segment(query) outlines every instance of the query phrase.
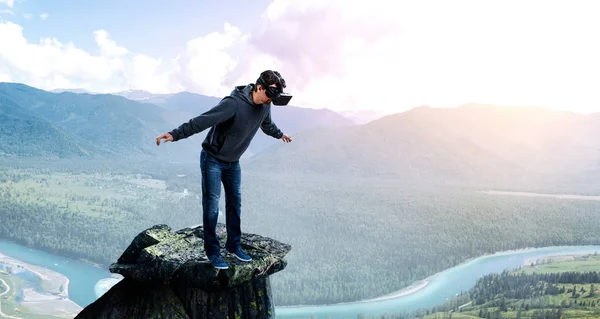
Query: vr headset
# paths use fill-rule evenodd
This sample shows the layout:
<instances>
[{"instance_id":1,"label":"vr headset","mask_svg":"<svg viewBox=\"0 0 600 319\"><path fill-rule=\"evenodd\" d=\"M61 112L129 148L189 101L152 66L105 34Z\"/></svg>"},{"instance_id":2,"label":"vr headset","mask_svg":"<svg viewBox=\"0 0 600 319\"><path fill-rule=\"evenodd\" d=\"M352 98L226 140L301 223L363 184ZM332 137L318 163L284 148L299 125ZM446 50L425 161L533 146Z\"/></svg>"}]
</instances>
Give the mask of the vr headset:
<instances>
[{"instance_id":1,"label":"vr headset","mask_svg":"<svg viewBox=\"0 0 600 319\"><path fill-rule=\"evenodd\" d=\"M257 82L266 89L266 96L271 99L274 105L283 106L287 105L291 99L292 95L288 93L283 92L282 82L280 77L276 87L269 86L263 81L262 77L259 77ZM278 74L272 73L276 76Z\"/></svg>"}]
</instances>

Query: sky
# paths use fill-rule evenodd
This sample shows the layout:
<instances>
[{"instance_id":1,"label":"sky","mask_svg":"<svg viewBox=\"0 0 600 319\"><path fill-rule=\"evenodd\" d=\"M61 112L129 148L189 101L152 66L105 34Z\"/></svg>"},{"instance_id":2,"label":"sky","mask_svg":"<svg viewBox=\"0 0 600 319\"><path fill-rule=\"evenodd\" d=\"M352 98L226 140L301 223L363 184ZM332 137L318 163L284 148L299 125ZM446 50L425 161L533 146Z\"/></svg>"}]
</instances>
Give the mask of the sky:
<instances>
[{"instance_id":1,"label":"sky","mask_svg":"<svg viewBox=\"0 0 600 319\"><path fill-rule=\"evenodd\" d=\"M213 96L227 95L234 86L254 82L261 72L268 69L278 70L286 80L288 92L294 94L291 105L340 111L369 110L385 114L398 113L418 106L453 107L468 103L546 107L583 113L600 112L600 25L598 1L514 1L459 0L455 1L323 0L255 0L251 1L149 0L85 0L0 0L0 81L23 83L46 90L72 88L82 88L95 92L109 93L131 89L162 93L186 91Z\"/></svg>"}]
</instances>

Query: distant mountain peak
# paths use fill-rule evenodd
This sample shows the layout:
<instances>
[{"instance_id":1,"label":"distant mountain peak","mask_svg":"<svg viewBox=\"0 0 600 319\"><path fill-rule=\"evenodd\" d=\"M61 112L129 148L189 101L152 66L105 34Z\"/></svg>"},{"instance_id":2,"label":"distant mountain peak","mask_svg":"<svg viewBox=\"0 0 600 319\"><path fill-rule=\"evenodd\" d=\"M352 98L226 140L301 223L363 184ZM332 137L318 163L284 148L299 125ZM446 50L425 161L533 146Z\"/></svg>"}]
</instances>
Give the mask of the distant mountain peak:
<instances>
[{"instance_id":1,"label":"distant mountain peak","mask_svg":"<svg viewBox=\"0 0 600 319\"><path fill-rule=\"evenodd\" d=\"M118 95L122 94L137 93L154 94L150 92L145 90L135 89L129 89L127 90L126 90L114 93L112 94Z\"/></svg>"},{"instance_id":2,"label":"distant mountain peak","mask_svg":"<svg viewBox=\"0 0 600 319\"><path fill-rule=\"evenodd\" d=\"M79 94L94 94L97 92L93 92L86 89L80 88L59 88L52 90L49 92L56 93L60 93L67 92Z\"/></svg>"},{"instance_id":3,"label":"distant mountain peak","mask_svg":"<svg viewBox=\"0 0 600 319\"><path fill-rule=\"evenodd\" d=\"M361 109L357 110L348 110L336 112L358 124L365 124L372 121L386 116L385 113L373 110L364 110Z\"/></svg>"},{"instance_id":4,"label":"distant mountain peak","mask_svg":"<svg viewBox=\"0 0 600 319\"><path fill-rule=\"evenodd\" d=\"M150 100L151 99L169 97L167 96L171 96L174 94L160 94L152 93L148 91L144 90L129 89L129 90L122 91L114 93L111 93L111 94L124 97L131 100L138 101Z\"/></svg>"}]
</instances>

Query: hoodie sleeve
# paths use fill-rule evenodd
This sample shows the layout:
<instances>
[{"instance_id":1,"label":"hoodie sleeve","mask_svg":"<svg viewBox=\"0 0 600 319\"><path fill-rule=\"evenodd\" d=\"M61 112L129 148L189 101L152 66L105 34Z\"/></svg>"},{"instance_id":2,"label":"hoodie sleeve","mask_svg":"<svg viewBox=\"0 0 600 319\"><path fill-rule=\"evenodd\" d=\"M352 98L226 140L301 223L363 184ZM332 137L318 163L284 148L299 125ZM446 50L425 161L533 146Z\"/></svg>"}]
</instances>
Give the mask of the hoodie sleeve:
<instances>
[{"instance_id":1,"label":"hoodie sleeve","mask_svg":"<svg viewBox=\"0 0 600 319\"><path fill-rule=\"evenodd\" d=\"M261 129L264 133L277 139L281 138L283 134L282 132L271 119L271 113L270 108L267 114L261 125Z\"/></svg>"},{"instance_id":2,"label":"hoodie sleeve","mask_svg":"<svg viewBox=\"0 0 600 319\"><path fill-rule=\"evenodd\" d=\"M232 97L228 96L220 101L216 106L202 114L182 124L178 127L169 132L173 137L173 142L187 138L208 128L230 119L236 113L237 107L237 102Z\"/></svg>"}]
</instances>

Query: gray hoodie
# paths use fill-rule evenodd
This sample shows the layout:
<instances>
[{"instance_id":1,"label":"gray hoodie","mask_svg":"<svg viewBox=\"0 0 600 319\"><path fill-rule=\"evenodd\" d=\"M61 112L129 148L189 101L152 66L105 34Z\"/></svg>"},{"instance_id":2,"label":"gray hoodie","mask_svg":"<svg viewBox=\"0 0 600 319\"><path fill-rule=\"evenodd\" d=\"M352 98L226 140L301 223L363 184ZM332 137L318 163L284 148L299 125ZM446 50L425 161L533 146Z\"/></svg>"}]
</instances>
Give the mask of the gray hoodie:
<instances>
[{"instance_id":1,"label":"gray hoodie","mask_svg":"<svg viewBox=\"0 0 600 319\"><path fill-rule=\"evenodd\" d=\"M211 128L202 144L203 149L211 156L225 162L237 162L249 146L259 127L266 134L280 140L283 134L271 119L271 104L254 104L251 97L251 92L254 88L254 84L249 84L245 86L236 86L229 96L224 97L215 107L181 125L177 128L169 132L173 137L173 142L189 137L206 129Z\"/></svg>"}]
</instances>

